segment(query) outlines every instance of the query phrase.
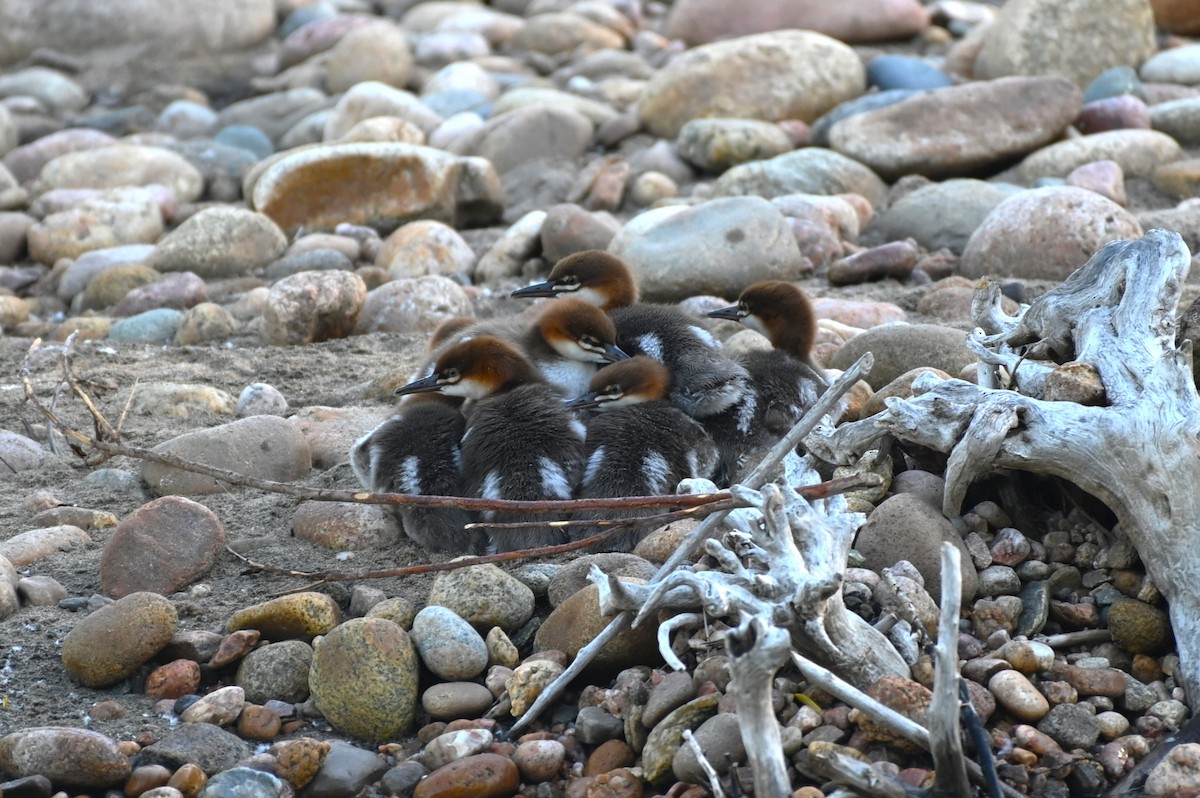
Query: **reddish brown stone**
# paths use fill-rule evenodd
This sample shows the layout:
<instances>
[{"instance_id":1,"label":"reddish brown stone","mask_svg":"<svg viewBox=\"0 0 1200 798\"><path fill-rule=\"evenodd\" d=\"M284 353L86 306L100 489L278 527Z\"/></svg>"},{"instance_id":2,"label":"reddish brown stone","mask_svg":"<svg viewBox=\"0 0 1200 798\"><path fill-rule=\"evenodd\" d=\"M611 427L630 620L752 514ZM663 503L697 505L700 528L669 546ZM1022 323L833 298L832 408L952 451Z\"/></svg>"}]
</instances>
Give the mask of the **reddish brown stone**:
<instances>
[{"instance_id":1,"label":"reddish brown stone","mask_svg":"<svg viewBox=\"0 0 1200 798\"><path fill-rule=\"evenodd\" d=\"M193 763L185 763L170 778L167 785L179 790L187 798L194 798L206 784L207 776L199 766Z\"/></svg>"},{"instance_id":2,"label":"reddish brown stone","mask_svg":"<svg viewBox=\"0 0 1200 798\"><path fill-rule=\"evenodd\" d=\"M145 695L157 699L173 699L194 693L198 690L201 676L199 664L189 659L177 659L152 671L146 679Z\"/></svg>"},{"instance_id":3,"label":"reddish brown stone","mask_svg":"<svg viewBox=\"0 0 1200 798\"><path fill-rule=\"evenodd\" d=\"M243 709L238 719L237 727L238 735L244 739L260 741L269 741L278 736L282 725L279 715L265 706L249 705Z\"/></svg>"},{"instance_id":4,"label":"reddish brown stone","mask_svg":"<svg viewBox=\"0 0 1200 798\"><path fill-rule=\"evenodd\" d=\"M467 757L450 763L436 770L418 784L412 798L500 798L515 794L521 785L517 767L510 759L494 754L486 753Z\"/></svg>"},{"instance_id":5,"label":"reddish brown stone","mask_svg":"<svg viewBox=\"0 0 1200 798\"><path fill-rule=\"evenodd\" d=\"M256 629L243 629L231 633L225 637L211 659L209 665L214 669L220 669L237 662L253 649L261 636L261 632Z\"/></svg>"},{"instance_id":6,"label":"reddish brown stone","mask_svg":"<svg viewBox=\"0 0 1200 798\"><path fill-rule=\"evenodd\" d=\"M148 790L166 785L171 777L171 773L165 766L155 764L141 766L134 769L124 784L124 794L130 798L136 798Z\"/></svg>"},{"instance_id":7,"label":"reddish brown stone","mask_svg":"<svg viewBox=\"0 0 1200 798\"><path fill-rule=\"evenodd\" d=\"M183 497L167 496L143 505L122 522L105 546L101 559L100 578L104 593L117 598L141 591L169 594L207 573L225 544L225 530L217 516L203 505Z\"/></svg>"},{"instance_id":8,"label":"reddish brown stone","mask_svg":"<svg viewBox=\"0 0 1200 798\"><path fill-rule=\"evenodd\" d=\"M612 739L605 742L596 748L588 758L585 769L585 775L592 776L603 774L621 768L630 767L636 762L636 755L625 741L617 739Z\"/></svg>"}]
</instances>

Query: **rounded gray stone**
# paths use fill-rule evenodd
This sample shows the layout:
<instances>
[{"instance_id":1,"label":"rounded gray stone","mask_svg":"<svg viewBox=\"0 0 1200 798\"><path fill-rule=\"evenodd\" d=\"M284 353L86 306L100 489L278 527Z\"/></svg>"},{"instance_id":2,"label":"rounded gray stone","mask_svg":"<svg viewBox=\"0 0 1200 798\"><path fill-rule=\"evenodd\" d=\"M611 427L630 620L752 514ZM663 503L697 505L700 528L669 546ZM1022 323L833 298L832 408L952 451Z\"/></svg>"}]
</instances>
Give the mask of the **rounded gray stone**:
<instances>
[{"instance_id":1,"label":"rounded gray stone","mask_svg":"<svg viewBox=\"0 0 1200 798\"><path fill-rule=\"evenodd\" d=\"M953 328L927 324L897 324L873 327L848 340L835 354L830 365L834 368L845 370L866 352L873 352L876 362L866 379L874 390L879 390L903 374L920 367L935 367L956 377L965 366L975 362L975 358L965 344L966 332Z\"/></svg>"},{"instance_id":2,"label":"rounded gray stone","mask_svg":"<svg viewBox=\"0 0 1200 798\"><path fill-rule=\"evenodd\" d=\"M958 548L961 556L962 594L964 603L973 600L977 591L977 575L965 545L952 524L941 512L914 495L900 494L888 498L875 509L858 533L854 546L864 558L864 567L879 572L902 560L910 562L923 577L926 591L932 596L941 598L940 549L943 542L950 542Z\"/></svg>"},{"instance_id":3,"label":"rounded gray stone","mask_svg":"<svg viewBox=\"0 0 1200 798\"><path fill-rule=\"evenodd\" d=\"M451 610L440 606L427 606L416 615L411 632L411 638L426 666L438 676L444 679L457 681L476 677L486 668L488 661L487 649L484 640L474 628Z\"/></svg>"},{"instance_id":4,"label":"rounded gray stone","mask_svg":"<svg viewBox=\"0 0 1200 798\"><path fill-rule=\"evenodd\" d=\"M308 678L314 652L308 643L298 640L287 640L262 646L248 653L239 664L236 675L236 684L244 689L246 702L261 704L273 699L298 704L308 699L309 693Z\"/></svg>"}]
</instances>

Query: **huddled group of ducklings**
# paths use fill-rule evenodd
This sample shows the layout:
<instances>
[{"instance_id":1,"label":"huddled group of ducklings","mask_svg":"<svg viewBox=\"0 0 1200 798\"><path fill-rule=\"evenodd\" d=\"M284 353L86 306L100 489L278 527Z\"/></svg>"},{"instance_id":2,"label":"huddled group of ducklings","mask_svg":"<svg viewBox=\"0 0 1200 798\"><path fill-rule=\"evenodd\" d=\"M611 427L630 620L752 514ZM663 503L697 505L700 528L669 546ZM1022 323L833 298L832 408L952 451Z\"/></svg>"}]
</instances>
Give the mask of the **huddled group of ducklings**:
<instances>
[{"instance_id":1,"label":"huddled group of ducklings","mask_svg":"<svg viewBox=\"0 0 1200 798\"><path fill-rule=\"evenodd\" d=\"M371 491L500 499L553 500L669 494L685 478L706 478L725 484L735 479L751 455L778 440L827 387L822 371L810 359L817 325L807 296L793 283L766 280L745 288L735 305L707 313L710 318L734 320L767 336L774 348L729 359L701 319L674 306L638 302L638 285L629 266L613 254L592 249L569 256L556 263L547 280L513 291L514 297L556 297L534 316L482 322L459 317L444 323L431 339L429 356L418 378L397 390L404 398L397 414L354 444L350 461L362 485ZM399 506L405 533L427 550L471 554L547 546L591 536L598 528L588 525L497 530L493 535L467 527L476 514L456 509ZM546 520L536 514L484 511L479 518L493 523ZM645 531L607 538L599 548L628 552ZM639 514L628 509L576 512L574 520L599 520Z\"/></svg>"}]
</instances>

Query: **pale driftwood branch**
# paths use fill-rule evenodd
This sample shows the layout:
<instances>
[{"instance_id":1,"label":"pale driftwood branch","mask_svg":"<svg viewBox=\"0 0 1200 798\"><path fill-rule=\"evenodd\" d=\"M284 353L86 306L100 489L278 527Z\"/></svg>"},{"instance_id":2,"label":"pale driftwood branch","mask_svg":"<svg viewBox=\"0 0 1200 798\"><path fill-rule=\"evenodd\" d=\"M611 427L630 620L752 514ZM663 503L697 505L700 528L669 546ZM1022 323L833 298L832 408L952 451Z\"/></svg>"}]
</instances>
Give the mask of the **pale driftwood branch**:
<instances>
[{"instance_id":1,"label":"pale driftwood branch","mask_svg":"<svg viewBox=\"0 0 1200 798\"><path fill-rule=\"evenodd\" d=\"M884 774L871 765L826 746L812 746L809 750L809 765L822 776L836 783L849 787L856 793L873 798L911 798L910 794L903 784ZM772 795L784 796L786 793L773 793Z\"/></svg>"},{"instance_id":2,"label":"pale driftwood branch","mask_svg":"<svg viewBox=\"0 0 1200 798\"><path fill-rule=\"evenodd\" d=\"M808 682L870 717L872 721L887 729L891 733L904 738L925 750L929 750L931 743L927 729L872 698L863 691L838 676L831 671L793 651L792 656L793 662Z\"/></svg>"},{"instance_id":3,"label":"pale driftwood branch","mask_svg":"<svg viewBox=\"0 0 1200 798\"><path fill-rule=\"evenodd\" d=\"M1055 648L1068 648L1079 646L1095 645L1112 641L1110 629L1087 629L1047 636L1038 635L1033 638L1036 642L1040 642Z\"/></svg>"},{"instance_id":4,"label":"pale driftwood branch","mask_svg":"<svg viewBox=\"0 0 1200 798\"><path fill-rule=\"evenodd\" d=\"M768 480L788 453L794 450L825 416L831 413L854 384L871 369L874 361L873 355L866 353L835 381L787 434L763 456L757 466L745 477L743 484L753 489L760 487ZM622 611L589 643L580 650L566 670L543 691L527 711L513 726L511 733L518 733L531 723L549 706L554 703L566 688L612 640L628 628L632 614ZM703 541L718 528L729 511L722 511L709 516L692 531L656 573L651 582L660 581L693 556Z\"/></svg>"},{"instance_id":5,"label":"pale driftwood branch","mask_svg":"<svg viewBox=\"0 0 1200 798\"><path fill-rule=\"evenodd\" d=\"M925 750L931 750L932 744L929 730L874 699L828 670L792 651L793 662L808 682L868 716L871 720L895 735L903 738ZM985 783L986 778L979 764L967 760L966 765L971 781L978 784ZM1022 798L1022 794L1010 786L1001 783L1001 789L1006 798Z\"/></svg>"},{"instance_id":6,"label":"pale driftwood branch","mask_svg":"<svg viewBox=\"0 0 1200 798\"><path fill-rule=\"evenodd\" d=\"M778 722L773 711L771 694L775 672L789 660L791 641L787 632L761 616L745 618L741 625L726 637L727 649L730 656L731 680L737 696L738 722L742 738L753 773L755 796L787 796L791 790Z\"/></svg>"},{"instance_id":7,"label":"pale driftwood branch","mask_svg":"<svg viewBox=\"0 0 1200 798\"><path fill-rule=\"evenodd\" d=\"M684 741L691 749L695 755L700 766L709 782L709 790L712 794L712 798L725 798L725 793L721 784L719 776L715 769L709 761L690 729L684 729L682 736Z\"/></svg>"},{"instance_id":8,"label":"pale driftwood branch","mask_svg":"<svg viewBox=\"0 0 1200 798\"><path fill-rule=\"evenodd\" d=\"M880 415L811 436L821 451L847 462L885 436L952 455L954 473L947 474L947 514L957 514L962 484L978 475L1012 468L1050 475L1070 481L1107 504L1134 545L1153 580L1168 601L1180 660L1183 685L1193 702L1200 699L1200 490L1200 403L1191 369L1191 341L1176 346L1175 312L1190 265L1190 254L1177 233L1154 229L1140 239L1110 243L1058 287L1036 300L1016 318L982 313L975 323L996 333L977 339L995 352L1042 361L1046 367L1074 360L1094 367L1104 387L1108 405L1094 406L1038 399L1016 391L988 389L959 380L917 379L912 399L892 399ZM1005 435L995 420L1016 421ZM979 444L967 431L980 423Z\"/></svg>"},{"instance_id":9,"label":"pale driftwood branch","mask_svg":"<svg viewBox=\"0 0 1200 798\"><path fill-rule=\"evenodd\" d=\"M958 663L958 624L961 607L961 586L960 555L958 549L950 543L943 543L941 551L941 577L942 591L937 645L935 649L935 681L929 716L930 741L935 770L934 794L943 798L956 798L971 794L960 730L960 697Z\"/></svg>"},{"instance_id":10,"label":"pale driftwood branch","mask_svg":"<svg viewBox=\"0 0 1200 798\"><path fill-rule=\"evenodd\" d=\"M591 578L599 585L601 612L636 610L635 626L645 618L653 618L667 606L676 607L690 596L693 608L698 604L707 615L738 623L749 617L767 618L787 631L795 648L837 670L853 683L866 688L885 675L908 675L909 667L883 636L857 615L846 610L842 602L841 587L853 521L837 529L786 486L768 485L759 493L736 485L733 489L736 499L754 507L762 516L761 526L752 536L738 530L727 533L725 541L707 540L705 549L717 567L701 572L678 570L657 583L646 585L626 584L593 568ZM801 554L796 541L802 537L807 556Z\"/></svg>"}]
</instances>

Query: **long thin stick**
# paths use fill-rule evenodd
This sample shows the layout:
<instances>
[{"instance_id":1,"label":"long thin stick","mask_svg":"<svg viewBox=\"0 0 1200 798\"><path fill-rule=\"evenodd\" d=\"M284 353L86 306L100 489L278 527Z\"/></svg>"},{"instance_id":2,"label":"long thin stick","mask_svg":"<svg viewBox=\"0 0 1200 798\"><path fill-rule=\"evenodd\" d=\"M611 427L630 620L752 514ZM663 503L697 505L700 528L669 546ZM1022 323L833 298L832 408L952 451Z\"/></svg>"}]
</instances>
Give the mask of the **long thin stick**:
<instances>
[{"instance_id":1,"label":"long thin stick","mask_svg":"<svg viewBox=\"0 0 1200 798\"><path fill-rule=\"evenodd\" d=\"M752 489L758 489L765 483L789 452L793 451L824 417L832 411L841 399L860 378L869 372L874 362L874 356L868 352L861 357L835 381L787 434L763 456L759 463L745 479L743 484ZM545 688L533 704L515 723L509 734L517 734L531 723L550 705L555 702L566 688L612 640L629 627L633 614L625 610L611 620L607 626L590 642L579 651L570 665L557 679ZM707 517L687 536L651 579L650 583L659 582L695 554L702 543L721 523L729 511L719 511Z\"/></svg>"}]
</instances>

